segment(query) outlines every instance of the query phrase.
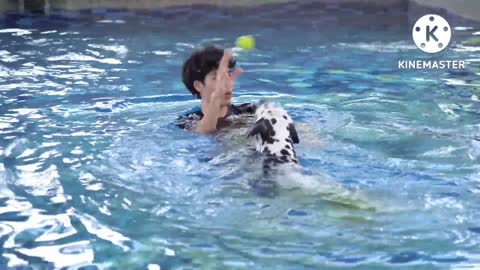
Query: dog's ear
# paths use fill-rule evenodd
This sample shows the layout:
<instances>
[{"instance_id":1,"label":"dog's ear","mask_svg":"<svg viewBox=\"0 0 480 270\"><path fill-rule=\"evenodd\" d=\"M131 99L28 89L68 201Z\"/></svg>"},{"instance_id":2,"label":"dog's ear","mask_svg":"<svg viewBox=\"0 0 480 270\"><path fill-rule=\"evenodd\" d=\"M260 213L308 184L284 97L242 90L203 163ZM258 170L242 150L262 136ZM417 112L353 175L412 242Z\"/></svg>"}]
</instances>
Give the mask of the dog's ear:
<instances>
[{"instance_id":1,"label":"dog's ear","mask_svg":"<svg viewBox=\"0 0 480 270\"><path fill-rule=\"evenodd\" d=\"M248 137L254 136L258 134L264 134L266 131L266 127L263 119L256 122L254 127L250 132L248 135Z\"/></svg>"},{"instance_id":2,"label":"dog's ear","mask_svg":"<svg viewBox=\"0 0 480 270\"><path fill-rule=\"evenodd\" d=\"M287 128L290 134L290 136L294 144L298 144L299 143L299 139L298 134L293 123L290 123Z\"/></svg>"},{"instance_id":3,"label":"dog's ear","mask_svg":"<svg viewBox=\"0 0 480 270\"><path fill-rule=\"evenodd\" d=\"M248 136L249 137L258 134L260 135L263 141L266 141L272 138L275 134L275 132L269 120L265 119L261 119L256 122L254 127L250 132Z\"/></svg>"}]
</instances>

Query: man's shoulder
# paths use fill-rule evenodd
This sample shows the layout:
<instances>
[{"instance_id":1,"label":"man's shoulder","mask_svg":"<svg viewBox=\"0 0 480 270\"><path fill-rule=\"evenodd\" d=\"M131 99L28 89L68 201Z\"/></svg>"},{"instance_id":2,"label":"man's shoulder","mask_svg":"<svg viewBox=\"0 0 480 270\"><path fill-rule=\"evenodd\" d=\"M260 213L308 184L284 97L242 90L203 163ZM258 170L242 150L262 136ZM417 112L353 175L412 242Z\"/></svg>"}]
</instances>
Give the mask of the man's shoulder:
<instances>
[{"instance_id":1,"label":"man's shoulder","mask_svg":"<svg viewBox=\"0 0 480 270\"><path fill-rule=\"evenodd\" d=\"M183 129L192 129L196 124L200 120L203 118L203 114L200 108L197 107L192 109L186 113L177 117L175 124L179 127ZM257 107L255 103L243 103L238 105L230 104L230 115L254 114Z\"/></svg>"},{"instance_id":2,"label":"man's shoulder","mask_svg":"<svg viewBox=\"0 0 480 270\"><path fill-rule=\"evenodd\" d=\"M257 107L256 104L252 103L243 103L239 105L231 105L231 109L234 114L251 114L255 113L256 107Z\"/></svg>"},{"instance_id":3,"label":"man's shoulder","mask_svg":"<svg viewBox=\"0 0 480 270\"><path fill-rule=\"evenodd\" d=\"M202 111L198 108L193 108L195 109L192 109L186 113L177 117L175 125L176 124L179 128L186 129L191 129L203 116L203 115Z\"/></svg>"}]
</instances>

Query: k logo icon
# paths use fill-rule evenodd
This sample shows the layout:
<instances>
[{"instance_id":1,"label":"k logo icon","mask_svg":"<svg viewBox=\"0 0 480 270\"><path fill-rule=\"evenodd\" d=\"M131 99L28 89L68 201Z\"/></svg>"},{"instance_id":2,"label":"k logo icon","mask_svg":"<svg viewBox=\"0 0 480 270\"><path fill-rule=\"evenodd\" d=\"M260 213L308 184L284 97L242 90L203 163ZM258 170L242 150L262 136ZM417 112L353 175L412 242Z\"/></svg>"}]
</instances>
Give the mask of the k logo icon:
<instances>
[{"instance_id":1,"label":"k logo icon","mask_svg":"<svg viewBox=\"0 0 480 270\"><path fill-rule=\"evenodd\" d=\"M412 32L412 36L415 43L418 48L423 51L427 53L437 53L441 51L447 47L450 41L452 33L450 26L446 20L442 17L438 15L432 14L428 14L418 19L413 28Z\"/></svg>"}]
</instances>

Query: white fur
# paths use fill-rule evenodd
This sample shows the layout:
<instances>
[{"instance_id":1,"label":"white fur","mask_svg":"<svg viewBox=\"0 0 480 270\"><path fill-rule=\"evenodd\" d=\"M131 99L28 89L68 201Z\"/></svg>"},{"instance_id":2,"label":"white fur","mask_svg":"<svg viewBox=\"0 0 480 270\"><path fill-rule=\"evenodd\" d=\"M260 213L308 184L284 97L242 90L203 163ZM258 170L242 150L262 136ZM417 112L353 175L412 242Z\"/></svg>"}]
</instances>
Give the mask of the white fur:
<instances>
[{"instance_id":1,"label":"white fur","mask_svg":"<svg viewBox=\"0 0 480 270\"><path fill-rule=\"evenodd\" d=\"M257 122L264 119L270 122L275 133L271 138L273 139L273 142L268 142L263 140L261 134L256 134L256 150L261 153L265 153L266 152L277 157L281 157L285 155L280 152L285 149L290 154L289 158L296 160L296 155L294 151L294 147L289 129L288 130L289 125L293 124L293 120L291 118L285 110L271 103L267 103L265 104L261 104L257 109L255 114ZM275 119L275 123L272 123L272 119ZM290 139L290 142L287 142L286 139ZM287 144L290 147L286 147Z\"/></svg>"}]
</instances>

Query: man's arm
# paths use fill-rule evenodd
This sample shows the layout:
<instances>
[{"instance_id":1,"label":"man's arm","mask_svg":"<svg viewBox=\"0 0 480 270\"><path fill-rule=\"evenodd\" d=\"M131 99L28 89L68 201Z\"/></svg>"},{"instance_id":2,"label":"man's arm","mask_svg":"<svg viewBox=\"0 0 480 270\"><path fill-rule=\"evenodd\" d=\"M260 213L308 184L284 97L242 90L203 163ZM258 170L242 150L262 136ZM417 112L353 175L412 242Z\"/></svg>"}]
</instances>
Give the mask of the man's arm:
<instances>
[{"instance_id":1,"label":"man's arm","mask_svg":"<svg viewBox=\"0 0 480 270\"><path fill-rule=\"evenodd\" d=\"M206 108L202 108L203 110L204 116L197 125L196 132L203 134L214 132L216 129L218 120L221 116L221 110L222 112L221 104L223 100L228 89L232 88L235 80L241 73L243 71L241 69L237 69L234 74L230 75L229 72L229 63L232 57L232 53L228 50L225 50L222 58L220 61L218 69L216 75L216 84L215 89Z\"/></svg>"},{"instance_id":2,"label":"man's arm","mask_svg":"<svg viewBox=\"0 0 480 270\"><path fill-rule=\"evenodd\" d=\"M199 122L196 129L196 132L201 134L205 134L210 133L216 130L216 128L218 120L219 117L214 115L213 116L209 116L206 114L204 114L204 116Z\"/></svg>"}]
</instances>

